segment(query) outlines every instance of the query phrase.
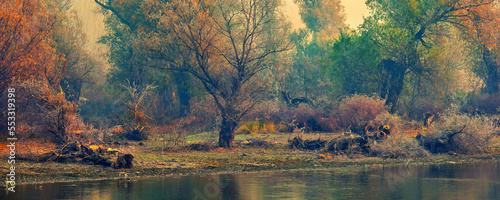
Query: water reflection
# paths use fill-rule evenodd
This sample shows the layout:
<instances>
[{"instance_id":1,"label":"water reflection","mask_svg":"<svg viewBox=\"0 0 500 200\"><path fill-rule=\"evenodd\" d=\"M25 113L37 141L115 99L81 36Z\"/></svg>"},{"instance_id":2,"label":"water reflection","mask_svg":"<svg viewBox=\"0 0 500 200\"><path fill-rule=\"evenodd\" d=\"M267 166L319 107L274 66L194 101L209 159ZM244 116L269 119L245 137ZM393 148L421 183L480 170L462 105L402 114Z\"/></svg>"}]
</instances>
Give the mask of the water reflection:
<instances>
[{"instance_id":1,"label":"water reflection","mask_svg":"<svg viewBox=\"0 0 500 200\"><path fill-rule=\"evenodd\" d=\"M269 172L260 172L199 176L188 176L161 178L127 181L102 181L18 186L15 194L0 193L0 199L154 199L202 199L231 200L236 199L243 200L266 199L500 199L500 167L494 163L482 163L480 164L458 165L422 166L411 166L387 167L383 169L357 169L302 170Z\"/></svg>"}]
</instances>

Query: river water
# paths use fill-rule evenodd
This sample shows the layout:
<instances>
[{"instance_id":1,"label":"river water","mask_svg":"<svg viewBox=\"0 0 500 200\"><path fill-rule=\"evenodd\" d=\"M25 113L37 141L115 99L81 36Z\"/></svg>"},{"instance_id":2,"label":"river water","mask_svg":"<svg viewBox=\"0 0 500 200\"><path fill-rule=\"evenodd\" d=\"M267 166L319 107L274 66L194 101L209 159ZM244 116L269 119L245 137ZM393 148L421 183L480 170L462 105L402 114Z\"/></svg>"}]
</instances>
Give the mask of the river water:
<instances>
[{"instance_id":1,"label":"river water","mask_svg":"<svg viewBox=\"0 0 500 200\"><path fill-rule=\"evenodd\" d=\"M128 181L118 180L42 184L17 186L15 194L4 192L0 195L0 199L112 199L120 200L133 199L167 199L178 200L205 199L232 200L293 199L297 200L308 199L446 199L454 200L464 199L500 199L500 165L493 163L475 163L477 164L408 166L369 168L358 167L326 169L249 172L230 174L195 176L186 176L140 179Z\"/></svg>"}]
</instances>

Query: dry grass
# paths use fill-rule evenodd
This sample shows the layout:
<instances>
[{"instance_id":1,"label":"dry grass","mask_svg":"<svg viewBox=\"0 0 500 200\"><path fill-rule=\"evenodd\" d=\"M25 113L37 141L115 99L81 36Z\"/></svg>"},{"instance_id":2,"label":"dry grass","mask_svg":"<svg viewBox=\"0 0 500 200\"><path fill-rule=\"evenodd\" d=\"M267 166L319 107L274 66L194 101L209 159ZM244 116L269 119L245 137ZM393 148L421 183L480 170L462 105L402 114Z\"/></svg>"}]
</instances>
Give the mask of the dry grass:
<instances>
[{"instance_id":1,"label":"dry grass","mask_svg":"<svg viewBox=\"0 0 500 200\"><path fill-rule=\"evenodd\" d=\"M277 132L278 125L276 125L272 122L263 120L257 120L255 121L251 121L247 122L240 126L236 132L238 134L251 134L253 135L261 133L264 134L273 134Z\"/></svg>"},{"instance_id":2,"label":"dry grass","mask_svg":"<svg viewBox=\"0 0 500 200\"><path fill-rule=\"evenodd\" d=\"M422 157L426 157L430 155L423 147L419 145L418 141L414 138L401 134L394 134L389 137L383 141L377 142L371 145L371 153L377 156L385 157L390 158L409 158Z\"/></svg>"},{"instance_id":3,"label":"dry grass","mask_svg":"<svg viewBox=\"0 0 500 200\"><path fill-rule=\"evenodd\" d=\"M16 159L33 160L37 160L38 156L42 153L50 151L56 148L56 145L52 143L37 141L16 141L15 145L15 153ZM10 144L6 142L2 142L1 144L0 142L0 155L2 158L6 158L10 156L10 149L6 146Z\"/></svg>"}]
</instances>

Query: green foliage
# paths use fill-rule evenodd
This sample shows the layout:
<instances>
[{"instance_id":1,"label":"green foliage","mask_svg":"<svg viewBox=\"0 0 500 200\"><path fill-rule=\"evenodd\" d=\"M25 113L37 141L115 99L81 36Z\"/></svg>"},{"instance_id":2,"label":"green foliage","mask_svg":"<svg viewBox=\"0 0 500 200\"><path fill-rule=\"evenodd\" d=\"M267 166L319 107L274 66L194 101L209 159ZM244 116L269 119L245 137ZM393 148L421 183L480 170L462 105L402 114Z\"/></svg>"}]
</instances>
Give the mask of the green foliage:
<instances>
[{"instance_id":1,"label":"green foliage","mask_svg":"<svg viewBox=\"0 0 500 200\"><path fill-rule=\"evenodd\" d=\"M332 91L329 81L322 71L322 67L324 64L324 58L326 54L326 45L319 43L318 38L314 36L310 42L311 33L306 29L302 29L298 31L290 34L290 41L295 44L295 51L292 59L292 63L286 76L286 80L283 84L283 89L290 93L292 98L301 96L302 97L308 97L317 98L324 95L329 95L328 91Z\"/></svg>"},{"instance_id":2,"label":"green foliage","mask_svg":"<svg viewBox=\"0 0 500 200\"><path fill-rule=\"evenodd\" d=\"M314 32L318 33L324 30L329 31L325 34L336 35L338 32L338 28L345 26L345 17L343 12L344 10L340 0L294 0L299 5L301 18L306 25L308 29Z\"/></svg>"},{"instance_id":3,"label":"green foliage","mask_svg":"<svg viewBox=\"0 0 500 200\"><path fill-rule=\"evenodd\" d=\"M122 92L115 87L107 84L97 85L89 88L85 91L83 99L79 106L80 111L79 114L83 117L84 121L97 127L107 128L112 126L121 124L125 118L122 114L126 108L121 104ZM89 96L88 100L85 96Z\"/></svg>"},{"instance_id":4,"label":"green foliage","mask_svg":"<svg viewBox=\"0 0 500 200\"><path fill-rule=\"evenodd\" d=\"M374 40L372 40L368 32L346 31L342 31L339 38L334 41L330 48L329 61L328 65L325 67L325 71L332 77L331 80L335 81L342 89L342 93L347 95L354 94L369 94L378 92L379 90L380 81L383 80L381 71L378 67L381 58L381 54L377 45Z\"/></svg>"},{"instance_id":5,"label":"green foliage","mask_svg":"<svg viewBox=\"0 0 500 200\"><path fill-rule=\"evenodd\" d=\"M109 47L108 60L111 66L110 72L107 75L107 83L119 90L124 92L122 85L127 85L131 87L135 85L141 87L152 84L158 86L154 91L154 98L151 99L151 103L158 108L148 115L159 121L169 120L169 115L178 117L183 116L189 113L189 104L192 94L196 94L196 88L192 87L192 82L191 77L186 73L163 70L169 65L157 59L151 58L149 49L143 48L143 44L148 37L152 30L156 29L156 21L147 14L153 11L157 8L143 6L146 6L143 1L128 1L117 4L110 1L109 4L100 3L104 13L113 13L105 19L107 34L101 38L99 42L105 44Z\"/></svg>"},{"instance_id":6,"label":"green foliage","mask_svg":"<svg viewBox=\"0 0 500 200\"><path fill-rule=\"evenodd\" d=\"M340 0L315 0L311 1L295 0L295 3L299 6L301 18L306 25L306 28L298 30L290 34L289 38L295 47L289 67L283 76L279 90L285 91L292 98L304 98L314 102L315 106L335 97L335 89L331 83L328 76L326 76L322 70L328 50L327 41L338 36L340 28L346 27L345 18Z\"/></svg>"},{"instance_id":7,"label":"green foliage","mask_svg":"<svg viewBox=\"0 0 500 200\"><path fill-rule=\"evenodd\" d=\"M99 64L89 51L83 48L87 41L86 36L82 28L82 22L75 10L71 9L72 0L51 0L46 1L49 11L53 13L55 24L50 36L54 42L53 44L57 58L56 62L62 67L58 75L60 78L60 85L65 94L66 99L73 102L78 102L82 88L84 83L93 83L95 80L94 73L99 65Z\"/></svg>"}]
</instances>

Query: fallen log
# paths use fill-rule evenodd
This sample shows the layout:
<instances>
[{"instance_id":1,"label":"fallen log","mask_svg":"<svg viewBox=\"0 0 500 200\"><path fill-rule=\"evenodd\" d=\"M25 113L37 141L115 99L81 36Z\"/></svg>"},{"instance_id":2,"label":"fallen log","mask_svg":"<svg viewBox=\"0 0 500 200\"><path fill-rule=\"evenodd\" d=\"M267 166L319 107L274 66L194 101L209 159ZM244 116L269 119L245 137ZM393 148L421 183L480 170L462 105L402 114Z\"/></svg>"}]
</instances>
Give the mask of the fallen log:
<instances>
[{"instance_id":1,"label":"fallen log","mask_svg":"<svg viewBox=\"0 0 500 200\"><path fill-rule=\"evenodd\" d=\"M298 149L303 149L314 150L321 149L325 147L327 142L326 140L320 138L316 140L304 140L300 137L296 136L291 140L288 141L291 148Z\"/></svg>"},{"instance_id":2,"label":"fallen log","mask_svg":"<svg viewBox=\"0 0 500 200\"><path fill-rule=\"evenodd\" d=\"M115 168L128 168L132 167L132 163L133 157L131 154L121 154L118 150L109 148L106 150L100 146L92 146L93 148L81 144L77 141L67 144L55 150L49 152L43 153L38 156L38 162L77 162L102 166L109 167L115 163L119 162ZM120 160L120 156L124 158Z\"/></svg>"},{"instance_id":3,"label":"fallen log","mask_svg":"<svg viewBox=\"0 0 500 200\"><path fill-rule=\"evenodd\" d=\"M338 154L342 154L365 153L369 153L370 149L369 142L369 137L365 136L365 137L351 135L349 136L343 136L336 138L332 139L327 145L327 151L332 152Z\"/></svg>"}]
</instances>

